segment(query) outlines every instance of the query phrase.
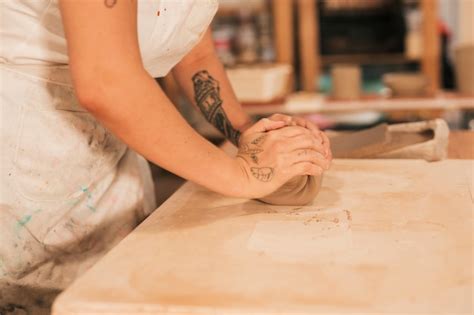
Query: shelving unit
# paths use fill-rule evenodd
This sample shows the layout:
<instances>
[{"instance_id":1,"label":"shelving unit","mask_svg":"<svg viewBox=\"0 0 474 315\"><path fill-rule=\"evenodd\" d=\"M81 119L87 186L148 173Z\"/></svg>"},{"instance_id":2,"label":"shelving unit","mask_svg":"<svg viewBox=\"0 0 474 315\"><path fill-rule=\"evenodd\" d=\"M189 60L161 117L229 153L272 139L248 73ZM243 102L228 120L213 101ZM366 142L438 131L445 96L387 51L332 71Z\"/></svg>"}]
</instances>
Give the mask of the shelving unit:
<instances>
[{"instance_id":1,"label":"shelving unit","mask_svg":"<svg viewBox=\"0 0 474 315\"><path fill-rule=\"evenodd\" d=\"M294 0L278 0L271 2L271 10L273 17L273 22L274 46L276 55L275 62L294 64L294 50L293 46L294 40ZM221 2L217 15L217 17L238 15L240 10L244 7L241 1L228 0ZM263 10L264 10L264 1L245 1L245 10L251 11L253 14L257 14Z\"/></svg>"},{"instance_id":2,"label":"shelving unit","mask_svg":"<svg viewBox=\"0 0 474 315\"><path fill-rule=\"evenodd\" d=\"M299 32L300 36L299 45L301 69L300 78L302 90L309 92L314 92L316 88L315 82L319 78L322 66L340 62L347 62L365 64L380 64L384 63L391 64L399 64L413 62L419 62L421 66L421 71L425 74L429 81L430 85L428 90L432 94L436 92L439 88L440 75L439 60L440 52L437 22L437 2L434 0L427 0L411 1L410 4L419 4L422 14L422 27L423 49L421 60L414 60L408 59L402 54L388 54L362 55L363 54L347 55L321 56L318 38L319 34L318 28L319 24L318 8L315 0L296 0L297 9L297 13L299 21Z\"/></svg>"},{"instance_id":3,"label":"shelving unit","mask_svg":"<svg viewBox=\"0 0 474 315\"><path fill-rule=\"evenodd\" d=\"M294 27L294 0L277 0L271 2L271 11L273 18L273 38L275 53L275 63L284 63L294 65L294 36L295 32ZM242 8L242 1L231 0L221 1L216 17L223 17L236 16ZM170 99L177 105L179 97L179 90L171 74L161 80L163 88ZM253 0L245 2L245 9L251 11L253 14L257 14L263 10L264 1L258 1Z\"/></svg>"},{"instance_id":4,"label":"shelving unit","mask_svg":"<svg viewBox=\"0 0 474 315\"><path fill-rule=\"evenodd\" d=\"M337 63L346 63L371 64L398 64L417 63L421 61L418 59L409 59L402 53L394 53L390 54L355 54L333 55L326 55L320 57L322 67Z\"/></svg>"}]
</instances>

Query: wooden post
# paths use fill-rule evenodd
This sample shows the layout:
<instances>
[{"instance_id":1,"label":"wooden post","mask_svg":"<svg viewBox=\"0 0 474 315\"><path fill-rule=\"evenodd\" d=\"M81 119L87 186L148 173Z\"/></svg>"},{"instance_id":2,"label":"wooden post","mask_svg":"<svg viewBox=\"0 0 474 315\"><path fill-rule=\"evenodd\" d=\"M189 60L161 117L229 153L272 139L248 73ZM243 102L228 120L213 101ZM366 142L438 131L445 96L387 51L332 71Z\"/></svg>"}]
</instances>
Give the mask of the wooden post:
<instances>
[{"instance_id":1,"label":"wooden post","mask_svg":"<svg viewBox=\"0 0 474 315\"><path fill-rule=\"evenodd\" d=\"M429 89L430 94L434 94L439 89L440 83L440 42L438 28L438 23L437 0L421 0L423 41L423 49L421 63L421 71L425 74L429 81Z\"/></svg>"},{"instance_id":2,"label":"wooden post","mask_svg":"<svg viewBox=\"0 0 474 315\"><path fill-rule=\"evenodd\" d=\"M298 0L298 33L300 65L301 65L300 73L300 78L303 91L314 92L316 88L316 83L319 79L321 63L320 61L319 42L319 31L317 30L319 26L318 19L316 1L314 0Z\"/></svg>"},{"instance_id":3,"label":"wooden post","mask_svg":"<svg viewBox=\"0 0 474 315\"><path fill-rule=\"evenodd\" d=\"M276 59L277 62L286 63L293 65L294 60L293 39L293 0L278 0L276 1L272 1L273 18Z\"/></svg>"}]
</instances>

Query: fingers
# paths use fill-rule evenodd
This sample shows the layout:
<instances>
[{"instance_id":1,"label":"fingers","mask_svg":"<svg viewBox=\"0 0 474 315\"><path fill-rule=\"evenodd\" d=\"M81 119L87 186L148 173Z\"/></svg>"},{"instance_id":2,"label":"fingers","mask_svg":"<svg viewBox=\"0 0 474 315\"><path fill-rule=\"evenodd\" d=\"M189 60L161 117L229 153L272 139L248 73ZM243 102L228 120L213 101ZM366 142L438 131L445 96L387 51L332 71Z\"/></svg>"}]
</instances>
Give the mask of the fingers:
<instances>
[{"instance_id":1,"label":"fingers","mask_svg":"<svg viewBox=\"0 0 474 315\"><path fill-rule=\"evenodd\" d=\"M322 132L316 125L309 121L306 121L306 128L310 130L313 134L313 135L319 139L323 142Z\"/></svg>"},{"instance_id":2,"label":"fingers","mask_svg":"<svg viewBox=\"0 0 474 315\"><path fill-rule=\"evenodd\" d=\"M286 122L288 126L299 126L307 129L311 131L314 135L316 137L322 140L322 138L320 134L321 132L320 130L315 124L308 120L302 117L294 117L286 115L280 114L275 114L269 117L269 119L273 120L277 120L284 121Z\"/></svg>"},{"instance_id":3,"label":"fingers","mask_svg":"<svg viewBox=\"0 0 474 315\"><path fill-rule=\"evenodd\" d=\"M292 121L294 125L300 126L312 130L309 127L309 122L305 119L301 117L292 117Z\"/></svg>"},{"instance_id":4,"label":"fingers","mask_svg":"<svg viewBox=\"0 0 474 315\"><path fill-rule=\"evenodd\" d=\"M260 120L247 130L248 131L253 133L254 132L265 132L278 129L286 126L286 123L283 121L279 121L271 120L267 118L264 118Z\"/></svg>"},{"instance_id":5,"label":"fingers","mask_svg":"<svg viewBox=\"0 0 474 315\"><path fill-rule=\"evenodd\" d=\"M305 119L301 117L294 117L282 114L277 113L272 115L268 117L269 119L274 120L285 121L288 126L302 126L300 127L311 129L307 127L309 122Z\"/></svg>"},{"instance_id":6,"label":"fingers","mask_svg":"<svg viewBox=\"0 0 474 315\"><path fill-rule=\"evenodd\" d=\"M307 129L302 127L296 126L287 126L289 127L282 128L278 130L273 131L272 133L274 133L276 137L281 137L288 138L297 136L302 135L309 135L312 133Z\"/></svg>"},{"instance_id":7,"label":"fingers","mask_svg":"<svg viewBox=\"0 0 474 315\"><path fill-rule=\"evenodd\" d=\"M327 133L321 132L322 140L323 138L323 144L322 142L324 149L325 147L325 155L327 159L331 161L332 159L332 153L330 145L330 141L326 134Z\"/></svg>"},{"instance_id":8,"label":"fingers","mask_svg":"<svg viewBox=\"0 0 474 315\"><path fill-rule=\"evenodd\" d=\"M324 155L325 151L325 150L322 144L318 141L311 135L305 134L307 135L302 135L293 137L288 139L284 142L284 147L286 152L290 152L303 149L311 149L316 151L323 155Z\"/></svg>"},{"instance_id":9,"label":"fingers","mask_svg":"<svg viewBox=\"0 0 474 315\"><path fill-rule=\"evenodd\" d=\"M304 150L299 150L291 152L287 158L289 164L296 164L305 162L309 162L314 164L318 166L322 169L325 170L329 169L330 162L319 152L315 151L316 150L302 149Z\"/></svg>"},{"instance_id":10,"label":"fingers","mask_svg":"<svg viewBox=\"0 0 474 315\"><path fill-rule=\"evenodd\" d=\"M287 124L285 125L290 125L291 121L292 121L292 117L290 116L277 113L278 114L274 114L268 117L268 119L275 121L283 121Z\"/></svg>"},{"instance_id":11,"label":"fingers","mask_svg":"<svg viewBox=\"0 0 474 315\"><path fill-rule=\"evenodd\" d=\"M312 122L303 118L299 117L297 118L303 120L304 120L306 126L304 126L314 132L319 131L321 130Z\"/></svg>"},{"instance_id":12,"label":"fingers","mask_svg":"<svg viewBox=\"0 0 474 315\"><path fill-rule=\"evenodd\" d=\"M320 176L322 175L324 170L319 166L313 163L309 162L300 162L302 163L293 164L289 169L291 176L305 175L316 176Z\"/></svg>"}]
</instances>

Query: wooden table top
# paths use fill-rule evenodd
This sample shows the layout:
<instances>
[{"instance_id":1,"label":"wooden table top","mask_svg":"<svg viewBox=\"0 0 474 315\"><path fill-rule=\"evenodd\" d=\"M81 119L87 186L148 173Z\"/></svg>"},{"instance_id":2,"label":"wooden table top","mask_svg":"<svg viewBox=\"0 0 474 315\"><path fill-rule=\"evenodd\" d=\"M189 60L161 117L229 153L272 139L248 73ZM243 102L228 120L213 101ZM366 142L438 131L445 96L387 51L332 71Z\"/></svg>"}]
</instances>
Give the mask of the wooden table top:
<instances>
[{"instance_id":1,"label":"wooden table top","mask_svg":"<svg viewBox=\"0 0 474 315\"><path fill-rule=\"evenodd\" d=\"M262 115L277 113L296 114L303 114L318 113L333 114L366 111L378 111L382 112L401 111L442 110L474 109L474 96L464 96L445 93L441 93L433 97L401 98L383 98L381 97L356 100L332 100L324 95L315 93L300 92L290 95L284 103L277 104L251 105L245 105L244 108L249 114Z\"/></svg>"},{"instance_id":2,"label":"wooden table top","mask_svg":"<svg viewBox=\"0 0 474 315\"><path fill-rule=\"evenodd\" d=\"M419 160L335 160L332 168L325 175L321 193L312 204L302 207L273 206L254 201L224 197L188 182L134 231L61 295L54 303L53 315L92 314L281 314L402 313L444 313L473 314L473 300L473 179L474 161L452 160L430 163Z\"/></svg>"},{"instance_id":3,"label":"wooden table top","mask_svg":"<svg viewBox=\"0 0 474 315\"><path fill-rule=\"evenodd\" d=\"M474 131L451 131L449 136L448 153L448 159L474 159Z\"/></svg>"}]
</instances>

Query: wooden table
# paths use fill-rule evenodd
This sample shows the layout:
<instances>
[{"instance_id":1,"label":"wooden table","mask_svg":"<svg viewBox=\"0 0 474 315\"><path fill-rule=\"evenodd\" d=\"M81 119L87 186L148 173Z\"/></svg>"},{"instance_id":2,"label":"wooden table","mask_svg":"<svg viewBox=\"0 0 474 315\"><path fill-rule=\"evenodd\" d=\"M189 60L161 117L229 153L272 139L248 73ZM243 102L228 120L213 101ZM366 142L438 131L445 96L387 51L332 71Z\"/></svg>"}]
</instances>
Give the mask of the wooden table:
<instances>
[{"instance_id":1,"label":"wooden table","mask_svg":"<svg viewBox=\"0 0 474 315\"><path fill-rule=\"evenodd\" d=\"M453 159L474 159L474 131L451 131L449 137L448 154L448 158Z\"/></svg>"},{"instance_id":2,"label":"wooden table","mask_svg":"<svg viewBox=\"0 0 474 315\"><path fill-rule=\"evenodd\" d=\"M188 182L133 232L61 295L54 304L53 315L100 314L336 314L347 313L368 314L445 313L472 314L473 308L473 179L474 161L450 160L433 163L417 160L335 160L332 169L325 174L322 191L312 204L304 207L273 206L254 201L224 197Z\"/></svg>"},{"instance_id":3,"label":"wooden table","mask_svg":"<svg viewBox=\"0 0 474 315\"><path fill-rule=\"evenodd\" d=\"M335 114L365 111L394 112L392 111L419 111L440 110L445 111L467 109L474 110L474 96L462 96L450 94L440 94L434 97L418 98L378 98L372 97L365 99L349 101L332 100L320 94L300 92L292 95L282 104L266 105L247 105L243 107L249 114L258 115L266 115L275 113L298 114L309 114L314 113Z\"/></svg>"}]
</instances>

